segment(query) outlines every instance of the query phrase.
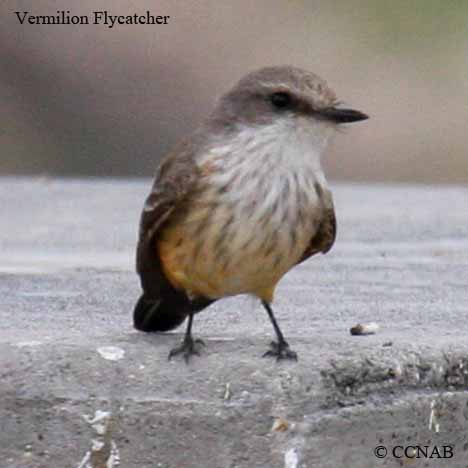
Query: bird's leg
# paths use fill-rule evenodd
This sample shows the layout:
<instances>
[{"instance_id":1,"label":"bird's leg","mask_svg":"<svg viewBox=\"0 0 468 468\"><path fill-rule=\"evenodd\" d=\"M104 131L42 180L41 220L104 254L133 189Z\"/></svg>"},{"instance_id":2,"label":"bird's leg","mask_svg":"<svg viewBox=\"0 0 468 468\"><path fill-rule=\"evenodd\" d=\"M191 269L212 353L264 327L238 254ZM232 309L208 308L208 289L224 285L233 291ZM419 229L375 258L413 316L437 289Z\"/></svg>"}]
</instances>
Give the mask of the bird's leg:
<instances>
[{"instance_id":1,"label":"bird's leg","mask_svg":"<svg viewBox=\"0 0 468 468\"><path fill-rule=\"evenodd\" d=\"M270 304L265 301L262 301L262 304L266 310L269 316L271 322L274 328L277 338L277 342L272 341L270 345L271 349L264 353L263 357L271 356L272 357L276 357L277 360L284 359L288 359L297 360L297 354L289 348L289 346L284 337L277 323L272 310Z\"/></svg>"},{"instance_id":2,"label":"bird's leg","mask_svg":"<svg viewBox=\"0 0 468 468\"><path fill-rule=\"evenodd\" d=\"M186 331L183 341L180 345L172 349L168 356L169 361L174 355L183 354L184 360L188 363L192 355L200 355L200 347L204 346L204 342L200 339L193 339L191 332L192 325L193 319L193 312L190 312Z\"/></svg>"}]
</instances>

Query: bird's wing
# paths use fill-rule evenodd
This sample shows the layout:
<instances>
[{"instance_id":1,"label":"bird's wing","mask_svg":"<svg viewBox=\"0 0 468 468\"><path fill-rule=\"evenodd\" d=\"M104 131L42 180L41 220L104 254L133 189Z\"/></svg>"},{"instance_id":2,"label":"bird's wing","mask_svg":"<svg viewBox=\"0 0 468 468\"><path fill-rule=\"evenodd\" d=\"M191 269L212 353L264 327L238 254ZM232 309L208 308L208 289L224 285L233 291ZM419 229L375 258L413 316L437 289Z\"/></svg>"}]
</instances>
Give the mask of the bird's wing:
<instances>
[{"instance_id":1,"label":"bird's wing","mask_svg":"<svg viewBox=\"0 0 468 468\"><path fill-rule=\"evenodd\" d=\"M167 278L162 270L155 243L162 229L184 202L189 193L193 190L198 179L198 170L194 161L194 145L189 142L185 142L175 148L161 163L156 174L152 189L145 202L140 221L139 235L136 258L136 268L141 280L143 291L151 297L158 297L163 289L171 287Z\"/></svg>"},{"instance_id":2,"label":"bird's wing","mask_svg":"<svg viewBox=\"0 0 468 468\"><path fill-rule=\"evenodd\" d=\"M316 189L321 206L322 213L320 223L318 228L314 235L311 239L307 248L298 263L302 262L311 256L321 252L325 254L332 248L336 237L337 227L332 196L330 190L324 190L316 183Z\"/></svg>"}]
</instances>

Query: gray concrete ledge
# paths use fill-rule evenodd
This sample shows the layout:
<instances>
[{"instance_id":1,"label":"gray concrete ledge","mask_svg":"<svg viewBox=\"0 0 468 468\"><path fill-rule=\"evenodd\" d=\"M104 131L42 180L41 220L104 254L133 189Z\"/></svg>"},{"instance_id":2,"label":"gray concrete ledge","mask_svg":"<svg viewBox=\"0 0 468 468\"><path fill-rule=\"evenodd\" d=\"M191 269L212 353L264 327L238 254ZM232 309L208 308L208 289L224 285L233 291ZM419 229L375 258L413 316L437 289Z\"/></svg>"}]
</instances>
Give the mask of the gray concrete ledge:
<instances>
[{"instance_id":1,"label":"gray concrete ledge","mask_svg":"<svg viewBox=\"0 0 468 468\"><path fill-rule=\"evenodd\" d=\"M460 187L360 185L333 184L339 229L336 246L328 255L314 258L290 272L278 287L274 310L291 347L299 353L299 363L272 362L261 357L273 335L266 315L253 299L241 297L221 301L196 317L193 331L207 343L202 356L186 364L180 360L167 361L167 351L181 339L183 329L169 334L146 335L132 330L131 311L140 289L132 265L139 211L151 181L147 180L73 180L2 178L0 182L0 253L0 421L0 466L9 468L44 467L243 468L262 467L283 468L468 467L468 342L467 338L468 248L468 189ZM453 458L392 458L391 449L400 445L453 446ZM357 323L377 322L380 328L374 336L351 336L348 329ZM390 455L379 460L374 454L376 446L386 446Z\"/></svg>"}]
</instances>

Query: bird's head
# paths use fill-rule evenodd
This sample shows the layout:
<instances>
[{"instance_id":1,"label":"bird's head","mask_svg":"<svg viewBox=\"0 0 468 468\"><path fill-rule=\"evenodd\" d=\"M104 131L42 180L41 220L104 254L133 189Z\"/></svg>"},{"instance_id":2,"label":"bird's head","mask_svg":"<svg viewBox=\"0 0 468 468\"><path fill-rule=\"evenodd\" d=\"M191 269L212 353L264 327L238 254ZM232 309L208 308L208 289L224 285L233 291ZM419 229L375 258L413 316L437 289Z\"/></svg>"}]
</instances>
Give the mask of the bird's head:
<instances>
[{"instance_id":1,"label":"bird's head","mask_svg":"<svg viewBox=\"0 0 468 468\"><path fill-rule=\"evenodd\" d=\"M245 76L228 92L221 98L211 117L212 121L225 128L235 128L239 126L269 126L281 122L287 125L292 129L307 129L328 138L340 125L367 119L367 115L359 111L340 106L335 94L325 81L313 73L297 68L289 66L275 66L261 69Z\"/></svg>"}]
</instances>

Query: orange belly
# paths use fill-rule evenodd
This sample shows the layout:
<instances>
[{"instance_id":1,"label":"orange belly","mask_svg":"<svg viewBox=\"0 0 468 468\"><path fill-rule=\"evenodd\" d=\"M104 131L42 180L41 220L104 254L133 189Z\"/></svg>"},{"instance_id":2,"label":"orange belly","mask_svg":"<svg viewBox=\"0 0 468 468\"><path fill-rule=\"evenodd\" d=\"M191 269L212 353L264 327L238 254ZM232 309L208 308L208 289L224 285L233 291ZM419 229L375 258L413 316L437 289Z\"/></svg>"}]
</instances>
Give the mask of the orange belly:
<instances>
[{"instance_id":1,"label":"orange belly","mask_svg":"<svg viewBox=\"0 0 468 468\"><path fill-rule=\"evenodd\" d=\"M158 242L158 251L164 273L175 288L185 290L190 297L204 296L212 299L241 294L252 294L268 302L272 302L274 289L282 274L274 274L272 270L265 272L258 268L254 269L245 265L246 259L242 256L237 257L233 254L229 257L217 258L209 242L201 246L192 238L183 234L180 229L175 228L165 235L163 239ZM255 259L248 259L249 263Z\"/></svg>"},{"instance_id":2,"label":"orange belly","mask_svg":"<svg viewBox=\"0 0 468 468\"><path fill-rule=\"evenodd\" d=\"M191 216L191 218L171 225L165 228L157 244L158 253L164 273L175 288L186 291L189 297L205 296L212 299L241 294L252 294L268 302L272 302L275 287L284 274L295 265L307 246L308 236L296 234L295 244L291 247L287 234L280 232L265 232L256 225L249 226L248 223L239 223L226 233L226 242L220 241L221 229L227 218L222 216L204 225L204 218L202 214Z\"/></svg>"}]
</instances>

